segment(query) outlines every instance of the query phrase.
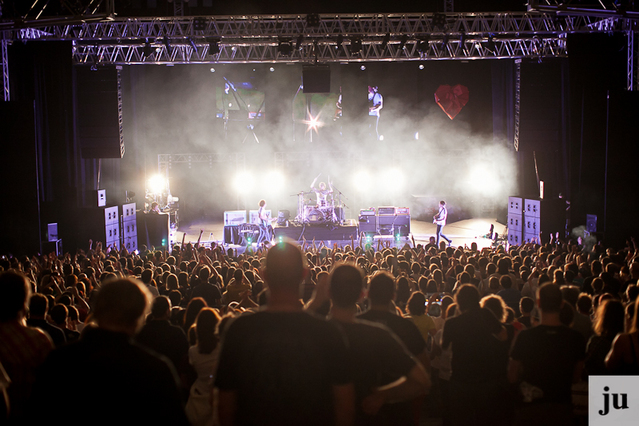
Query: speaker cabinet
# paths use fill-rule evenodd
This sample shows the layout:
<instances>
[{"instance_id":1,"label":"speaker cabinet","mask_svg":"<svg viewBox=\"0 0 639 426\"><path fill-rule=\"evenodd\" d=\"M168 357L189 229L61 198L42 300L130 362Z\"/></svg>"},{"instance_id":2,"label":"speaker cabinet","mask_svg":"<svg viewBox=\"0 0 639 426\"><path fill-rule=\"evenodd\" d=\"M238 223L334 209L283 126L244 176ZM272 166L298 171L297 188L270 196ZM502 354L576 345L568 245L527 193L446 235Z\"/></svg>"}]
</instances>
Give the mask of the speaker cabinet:
<instances>
[{"instance_id":1,"label":"speaker cabinet","mask_svg":"<svg viewBox=\"0 0 639 426\"><path fill-rule=\"evenodd\" d=\"M82 158L122 158L125 152L122 128L122 105L120 71L114 67L99 68L96 72L85 66L79 66L75 68L76 78L76 104L77 132L81 148Z\"/></svg>"}]
</instances>

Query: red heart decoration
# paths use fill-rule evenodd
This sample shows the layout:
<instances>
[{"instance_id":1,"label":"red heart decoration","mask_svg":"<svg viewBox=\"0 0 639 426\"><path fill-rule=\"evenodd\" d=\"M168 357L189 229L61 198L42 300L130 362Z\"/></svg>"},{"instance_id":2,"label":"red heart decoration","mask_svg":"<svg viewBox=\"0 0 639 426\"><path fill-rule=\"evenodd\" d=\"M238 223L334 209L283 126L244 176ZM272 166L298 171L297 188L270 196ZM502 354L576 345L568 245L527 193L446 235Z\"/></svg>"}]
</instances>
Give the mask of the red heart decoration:
<instances>
[{"instance_id":1,"label":"red heart decoration","mask_svg":"<svg viewBox=\"0 0 639 426\"><path fill-rule=\"evenodd\" d=\"M455 118L455 117L467 103L469 99L469 92L468 87L458 84L453 87L449 85L440 85L434 94L436 102L451 120Z\"/></svg>"}]
</instances>

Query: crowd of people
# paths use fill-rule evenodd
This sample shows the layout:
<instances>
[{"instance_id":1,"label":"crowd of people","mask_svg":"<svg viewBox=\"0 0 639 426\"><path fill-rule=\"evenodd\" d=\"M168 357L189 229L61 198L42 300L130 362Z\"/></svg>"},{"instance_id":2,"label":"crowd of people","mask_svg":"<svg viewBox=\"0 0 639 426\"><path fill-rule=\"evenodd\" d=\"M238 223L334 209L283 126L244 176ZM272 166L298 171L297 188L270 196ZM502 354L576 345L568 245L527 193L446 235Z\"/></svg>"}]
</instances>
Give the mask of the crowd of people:
<instances>
[{"instance_id":1,"label":"crowd of people","mask_svg":"<svg viewBox=\"0 0 639 426\"><path fill-rule=\"evenodd\" d=\"M575 242L556 240L549 244L486 248L421 245L413 242L402 247L358 245L332 246L285 242L241 253L216 245L182 244L169 251L142 249L139 254L103 249L101 245L62 256L4 257L0 258L0 386L3 395L0 418L10 424L32 424L42 421L66 424L111 424L115 422L184 425L420 425L427 420L449 425L587 424L587 376L639 374L639 314L635 308L639 294L639 253L633 241L620 251L597 245L587 251Z\"/></svg>"}]
</instances>

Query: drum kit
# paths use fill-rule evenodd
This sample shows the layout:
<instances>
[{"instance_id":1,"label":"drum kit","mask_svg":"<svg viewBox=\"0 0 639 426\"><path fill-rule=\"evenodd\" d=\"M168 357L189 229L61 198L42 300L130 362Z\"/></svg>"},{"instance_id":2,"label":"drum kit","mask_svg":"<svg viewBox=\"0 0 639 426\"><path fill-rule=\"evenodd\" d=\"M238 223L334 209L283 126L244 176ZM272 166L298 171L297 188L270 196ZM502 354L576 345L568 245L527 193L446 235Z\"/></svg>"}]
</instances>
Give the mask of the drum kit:
<instances>
[{"instance_id":1,"label":"drum kit","mask_svg":"<svg viewBox=\"0 0 639 426\"><path fill-rule=\"evenodd\" d=\"M339 193L337 201L330 193L326 198L326 202L320 206L314 198L316 193L312 191L297 193L298 199L298 212L296 217L296 221L301 224L318 225L341 225L344 219L344 207L341 201L341 193ZM308 195L313 197L307 198Z\"/></svg>"}]
</instances>

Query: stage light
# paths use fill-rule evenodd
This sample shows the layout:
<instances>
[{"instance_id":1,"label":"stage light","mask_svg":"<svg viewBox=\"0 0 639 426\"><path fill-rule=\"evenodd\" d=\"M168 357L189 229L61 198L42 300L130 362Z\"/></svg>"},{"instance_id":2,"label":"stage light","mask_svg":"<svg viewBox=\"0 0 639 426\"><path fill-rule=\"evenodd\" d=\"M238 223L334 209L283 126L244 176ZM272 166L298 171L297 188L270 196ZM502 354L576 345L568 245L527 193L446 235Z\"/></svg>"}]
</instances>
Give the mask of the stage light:
<instances>
[{"instance_id":1,"label":"stage light","mask_svg":"<svg viewBox=\"0 0 639 426\"><path fill-rule=\"evenodd\" d=\"M495 44L493 38L493 34L490 34L487 42L486 47L489 51L494 52L495 50Z\"/></svg>"},{"instance_id":2,"label":"stage light","mask_svg":"<svg viewBox=\"0 0 639 426\"><path fill-rule=\"evenodd\" d=\"M419 132L415 132L414 137L415 140L418 140L419 138Z\"/></svg>"},{"instance_id":3,"label":"stage light","mask_svg":"<svg viewBox=\"0 0 639 426\"><path fill-rule=\"evenodd\" d=\"M156 194L162 194L166 188L166 183L167 185L166 178L163 176L158 174L150 177L147 183L147 188L151 193Z\"/></svg>"},{"instance_id":4,"label":"stage light","mask_svg":"<svg viewBox=\"0 0 639 426\"><path fill-rule=\"evenodd\" d=\"M303 120L303 123L307 125L306 133L307 132L313 130L317 133L318 133L318 129L324 125L324 123L323 122L319 120L321 112L317 116L313 116L309 114L309 119L307 120Z\"/></svg>"},{"instance_id":5,"label":"stage light","mask_svg":"<svg viewBox=\"0 0 639 426\"><path fill-rule=\"evenodd\" d=\"M233 186L235 190L239 193L245 193L249 191L253 188L254 184L254 179L251 173L247 171L241 171L237 172L233 181Z\"/></svg>"},{"instance_id":6,"label":"stage light","mask_svg":"<svg viewBox=\"0 0 639 426\"><path fill-rule=\"evenodd\" d=\"M275 70L275 68L274 67L270 67L269 70L270 72L274 72Z\"/></svg>"},{"instance_id":7,"label":"stage light","mask_svg":"<svg viewBox=\"0 0 639 426\"><path fill-rule=\"evenodd\" d=\"M423 70L425 68L423 64L420 64L418 68L421 70Z\"/></svg>"},{"instance_id":8,"label":"stage light","mask_svg":"<svg viewBox=\"0 0 639 426\"><path fill-rule=\"evenodd\" d=\"M277 192L282 188L285 183L285 176L281 171L277 170L271 170L266 174L264 184L266 184L267 188L270 192Z\"/></svg>"},{"instance_id":9,"label":"stage light","mask_svg":"<svg viewBox=\"0 0 639 426\"><path fill-rule=\"evenodd\" d=\"M302 46L302 43L304 39L304 36L300 34L297 38L295 48L297 50L301 50Z\"/></svg>"},{"instance_id":10,"label":"stage light","mask_svg":"<svg viewBox=\"0 0 639 426\"><path fill-rule=\"evenodd\" d=\"M147 38L144 47L144 56L145 58L149 58L153 53L153 50L151 44Z\"/></svg>"},{"instance_id":11,"label":"stage light","mask_svg":"<svg viewBox=\"0 0 639 426\"><path fill-rule=\"evenodd\" d=\"M477 165L470 169L470 172L468 176L469 184L472 189L485 195L495 194L501 186L497 173L491 168L484 165Z\"/></svg>"},{"instance_id":12,"label":"stage light","mask_svg":"<svg viewBox=\"0 0 639 426\"><path fill-rule=\"evenodd\" d=\"M278 43L278 52L283 56L289 56L292 54L293 48L292 44L290 40L280 40Z\"/></svg>"},{"instance_id":13,"label":"stage light","mask_svg":"<svg viewBox=\"0 0 639 426\"><path fill-rule=\"evenodd\" d=\"M360 70L364 71L365 69L366 71L366 66L365 65L361 65L360 68Z\"/></svg>"},{"instance_id":14,"label":"stage light","mask_svg":"<svg viewBox=\"0 0 639 426\"><path fill-rule=\"evenodd\" d=\"M337 37L336 42L336 46L334 47L338 50L340 50L342 48L342 44L344 39L344 36L341 34L340 33Z\"/></svg>"},{"instance_id":15,"label":"stage light","mask_svg":"<svg viewBox=\"0 0 639 426\"><path fill-rule=\"evenodd\" d=\"M210 68L210 72L213 73L216 71L215 68Z\"/></svg>"},{"instance_id":16,"label":"stage light","mask_svg":"<svg viewBox=\"0 0 639 426\"><path fill-rule=\"evenodd\" d=\"M379 138L380 141L383 141L384 139L384 135L380 135Z\"/></svg>"},{"instance_id":17,"label":"stage light","mask_svg":"<svg viewBox=\"0 0 639 426\"><path fill-rule=\"evenodd\" d=\"M196 31L205 31L207 26L207 22L206 18L202 17L195 17L193 21L193 29Z\"/></svg>"},{"instance_id":18,"label":"stage light","mask_svg":"<svg viewBox=\"0 0 639 426\"><path fill-rule=\"evenodd\" d=\"M441 30L444 30L446 26L446 15L441 13L435 13L433 16L433 22L432 20L433 27L438 28Z\"/></svg>"},{"instance_id":19,"label":"stage light","mask_svg":"<svg viewBox=\"0 0 639 426\"><path fill-rule=\"evenodd\" d=\"M422 38L417 44L417 50L422 54L427 53L429 48L429 39L427 38Z\"/></svg>"},{"instance_id":20,"label":"stage light","mask_svg":"<svg viewBox=\"0 0 639 426\"><path fill-rule=\"evenodd\" d=\"M306 16L306 22L307 26L312 27L316 27L320 26L320 15L316 13L311 13Z\"/></svg>"},{"instance_id":21,"label":"stage light","mask_svg":"<svg viewBox=\"0 0 639 426\"><path fill-rule=\"evenodd\" d=\"M406 44L408 40L408 36L406 35L402 35L401 40L400 38L399 50L403 50L404 49Z\"/></svg>"},{"instance_id":22,"label":"stage light","mask_svg":"<svg viewBox=\"0 0 639 426\"><path fill-rule=\"evenodd\" d=\"M386 191L390 192L397 191L401 190L404 186L405 182L405 177L403 171L397 168L388 168L380 174L380 180L379 185Z\"/></svg>"},{"instance_id":23,"label":"stage light","mask_svg":"<svg viewBox=\"0 0 639 426\"><path fill-rule=\"evenodd\" d=\"M390 33L387 33L384 37L382 41L381 48L382 52L386 48L390 40Z\"/></svg>"},{"instance_id":24,"label":"stage light","mask_svg":"<svg viewBox=\"0 0 639 426\"><path fill-rule=\"evenodd\" d=\"M365 193L372 189L372 178L370 174L367 170L360 170L356 172L353 178L353 184L360 192Z\"/></svg>"},{"instance_id":25,"label":"stage light","mask_svg":"<svg viewBox=\"0 0 639 426\"><path fill-rule=\"evenodd\" d=\"M355 55L360 53L362 49L362 40L359 38L352 38L351 41L350 45L350 49L349 49L351 54Z\"/></svg>"},{"instance_id":26,"label":"stage light","mask_svg":"<svg viewBox=\"0 0 639 426\"><path fill-rule=\"evenodd\" d=\"M211 56L215 55L220 53L219 39L213 39L208 41L208 54Z\"/></svg>"}]
</instances>

